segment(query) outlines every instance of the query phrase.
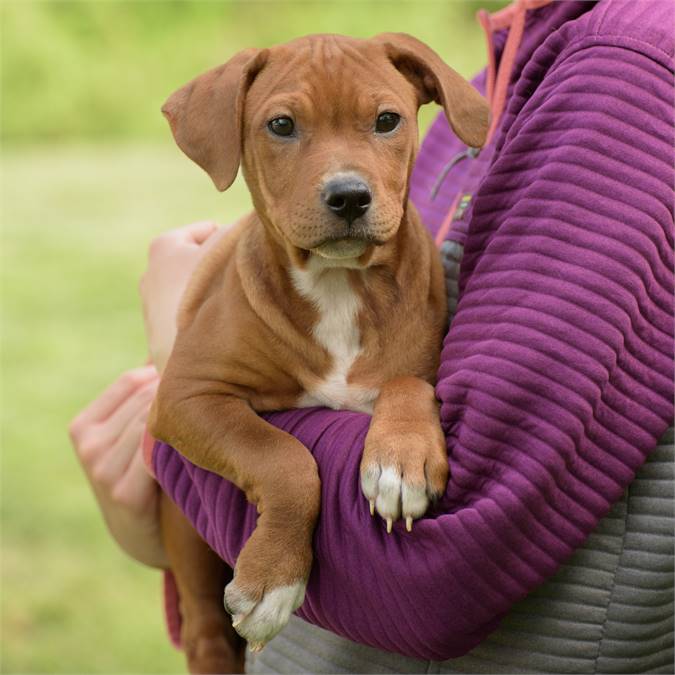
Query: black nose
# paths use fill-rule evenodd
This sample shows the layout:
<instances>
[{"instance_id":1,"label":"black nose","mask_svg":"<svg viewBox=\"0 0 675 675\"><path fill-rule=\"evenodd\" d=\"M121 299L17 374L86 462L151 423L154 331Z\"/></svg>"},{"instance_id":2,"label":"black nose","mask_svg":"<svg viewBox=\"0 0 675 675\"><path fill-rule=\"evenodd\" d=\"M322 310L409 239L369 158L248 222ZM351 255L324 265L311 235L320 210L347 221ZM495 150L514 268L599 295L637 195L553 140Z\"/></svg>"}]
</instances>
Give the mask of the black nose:
<instances>
[{"instance_id":1,"label":"black nose","mask_svg":"<svg viewBox=\"0 0 675 675\"><path fill-rule=\"evenodd\" d=\"M350 224L356 219L366 213L372 201L371 193L365 182L355 178L343 179L332 179L326 184L323 194L324 200L329 209L339 217L344 219Z\"/></svg>"}]
</instances>

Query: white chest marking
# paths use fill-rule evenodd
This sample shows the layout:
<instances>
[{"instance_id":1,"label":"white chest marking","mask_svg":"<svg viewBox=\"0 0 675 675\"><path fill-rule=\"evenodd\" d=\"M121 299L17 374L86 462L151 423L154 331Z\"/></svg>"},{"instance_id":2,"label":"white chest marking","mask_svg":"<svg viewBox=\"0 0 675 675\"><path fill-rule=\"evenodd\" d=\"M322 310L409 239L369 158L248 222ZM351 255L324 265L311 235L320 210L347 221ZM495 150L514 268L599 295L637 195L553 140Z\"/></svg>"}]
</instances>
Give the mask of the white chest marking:
<instances>
[{"instance_id":1,"label":"white chest marking","mask_svg":"<svg viewBox=\"0 0 675 675\"><path fill-rule=\"evenodd\" d=\"M297 407L325 406L337 409L343 408L372 413L372 405L379 392L347 383L348 373L361 350L358 316L361 305L360 298L350 285L347 268L341 267L327 267L322 260L312 256L306 269L291 268L291 277L298 292L315 306L319 314L319 319L312 330L316 341L327 350L333 359L332 367L323 380L300 397Z\"/></svg>"}]
</instances>

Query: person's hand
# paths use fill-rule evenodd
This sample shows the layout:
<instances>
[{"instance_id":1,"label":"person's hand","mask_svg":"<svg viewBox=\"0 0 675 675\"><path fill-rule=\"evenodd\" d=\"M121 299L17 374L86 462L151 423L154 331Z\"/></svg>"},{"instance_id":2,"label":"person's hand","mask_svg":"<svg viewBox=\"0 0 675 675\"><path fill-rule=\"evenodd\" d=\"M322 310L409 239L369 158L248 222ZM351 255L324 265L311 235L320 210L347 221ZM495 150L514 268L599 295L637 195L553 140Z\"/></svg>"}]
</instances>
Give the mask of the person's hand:
<instances>
[{"instance_id":1,"label":"person's hand","mask_svg":"<svg viewBox=\"0 0 675 675\"><path fill-rule=\"evenodd\" d=\"M159 520L159 487L146 469L142 454L142 442L147 415L160 378L153 365L126 371L73 419L69 427L70 438L86 475L90 482L109 530L122 549L136 560L155 567L167 567L167 562L161 539Z\"/></svg>"},{"instance_id":2,"label":"person's hand","mask_svg":"<svg viewBox=\"0 0 675 675\"><path fill-rule=\"evenodd\" d=\"M139 288L142 301L145 326L150 358L161 373L171 352L176 334L176 318L180 301L188 281L198 262L204 254L220 237L215 233L229 229L227 225L220 230L218 225L211 221L203 221L179 228L160 235L151 242L148 255L148 266L140 281Z\"/></svg>"}]
</instances>

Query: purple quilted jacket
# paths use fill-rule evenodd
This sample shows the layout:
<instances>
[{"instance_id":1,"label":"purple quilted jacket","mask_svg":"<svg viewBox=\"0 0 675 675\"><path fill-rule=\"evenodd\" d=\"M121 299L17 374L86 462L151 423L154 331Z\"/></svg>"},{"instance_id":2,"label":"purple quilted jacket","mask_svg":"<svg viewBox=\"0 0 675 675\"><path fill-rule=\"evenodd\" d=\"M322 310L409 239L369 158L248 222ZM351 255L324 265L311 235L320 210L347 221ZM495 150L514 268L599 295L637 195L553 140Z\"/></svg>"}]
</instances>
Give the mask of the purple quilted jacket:
<instances>
[{"instance_id":1,"label":"purple quilted jacket","mask_svg":"<svg viewBox=\"0 0 675 675\"><path fill-rule=\"evenodd\" d=\"M449 174L436 201L429 201L430 190L443 165L462 148L440 116L427 136L413 177L412 198L432 232L436 232L458 194L473 193L472 205L455 221L451 235L465 243L458 309L444 344L437 388L448 449L451 475L445 499L408 534L399 524L389 536L382 521L372 518L359 488L359 463L369 419L365 414L308 409L265 415L270 422L298 437L314 454L322 479L322 512L314 538L315 562L300 617L357 642L415 657L440 660L464 654L494 629L511 606L552 575L585 539L622 493L673 418L672 195L672 4L668 1L605 0L598 3L556 3L528 13L498 132L478 159L461 161ZM232 565L257 521L255 509L235 486L190 464L171 448L156 442L152 459L155 475L210 545ZM495 35L497 63L505 36Z\"/></svg>"}]
</instances>

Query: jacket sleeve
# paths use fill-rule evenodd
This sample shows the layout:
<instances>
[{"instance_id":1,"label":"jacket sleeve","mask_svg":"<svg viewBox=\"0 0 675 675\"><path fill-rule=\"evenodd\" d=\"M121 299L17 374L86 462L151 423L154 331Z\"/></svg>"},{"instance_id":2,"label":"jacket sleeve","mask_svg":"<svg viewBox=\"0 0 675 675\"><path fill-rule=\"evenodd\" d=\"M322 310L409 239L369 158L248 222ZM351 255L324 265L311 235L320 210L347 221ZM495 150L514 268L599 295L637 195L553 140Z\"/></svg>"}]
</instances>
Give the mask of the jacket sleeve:
<instances>
[{"instance_id":1,"label":"jacket sleeve","mask_svg":"<svg viewBox=\"0 0 675 675\"><path fill-rule=\"evenodd\" d=\"M359 489L358 466L369 419L361 414L310 410L273 414L269 421L295 434L311 449L319 465L323 487L321 518L315 536L316 559L301 617L358 642L415 657L441 659L463 655L493 630L510 607L553 574L584 540L624 490L673 417L671 73L635 50L595 45L573 53L553 65L534 93L516 89L508 110L510 127L475 198L460 282L462 293L453 325L445 341L437 388L448 445L451 476L444 502L408 534L399 527L389 536L380 521L371 517ZM218 552L232 564L255 524L255 512L238 491L221 479L189 466L172 449L158 445L155 455L163 458L158 476Z\"/></svg>"}]
</instances>

